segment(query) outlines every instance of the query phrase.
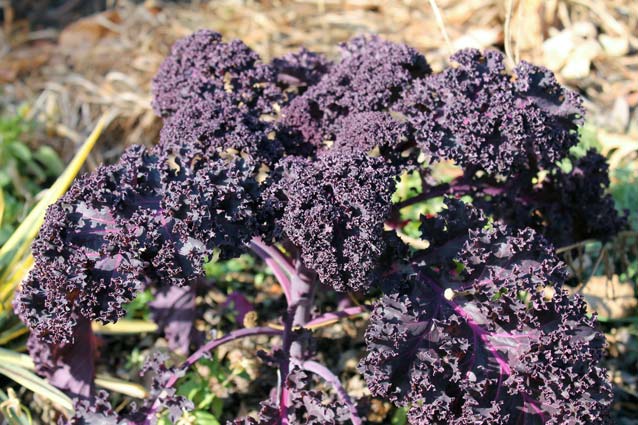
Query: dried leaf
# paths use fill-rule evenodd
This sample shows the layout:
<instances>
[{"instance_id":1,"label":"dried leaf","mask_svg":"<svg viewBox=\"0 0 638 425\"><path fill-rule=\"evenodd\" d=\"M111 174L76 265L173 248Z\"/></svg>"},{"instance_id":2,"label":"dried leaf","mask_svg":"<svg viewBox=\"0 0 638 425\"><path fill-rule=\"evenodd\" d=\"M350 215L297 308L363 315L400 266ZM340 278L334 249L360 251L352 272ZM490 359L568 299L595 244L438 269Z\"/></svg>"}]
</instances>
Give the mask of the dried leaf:
<instances>
[{"instance_id":1,"label":"dried leaf","mask_svg":"<svg viewBox=\"0 0 638 425\"><path fill-rule=\"evenodd\" d=\"M0 60L0 82L7 83L15 81L18 77L24 73L31 72L48 62L51 56L52 48L52 44L43 42L14 50Z\"/></svg>"},{"instance_id":2,"label":"dried leaf","mask_svg":"<svg viewBox=\"0 0 638 425\"><path fill-rule=\"evenodd\" d=\"M623 56L627 54L629 50L629 41L627 37L613 37L605 34L601 34L598 39L605 53L609 56L615 57L619 57Z\"/></svg>"},{"instance_id":3,"label":"dried leaf","mask_svg":"<svg viewBox=\"0 0 638 425\"><path fill-rule=\"evenodd\" d=\"M600 53L600 46L595 40L590 40L577 45L577 47L572 51L567 60L560 74L567 79L578 79L587 77L589 74L592 60Z\"/></svg>"},{"instance_id":4,"label":"dried leaf","mask_svg":"<svg viewBox=\"0 0 638 425\"><path fill-rule=\"evenodd\" d=\"M117 11L111 10L81 19L72 23L65 28L60 35L59 40L59 45L65 49L84 49L92 47L106 37L115 35L114 26L122 21L121 17Z\"/></svg>"},{"instance_id":5,"label":"dried leaf","mask_svg":"<svg viewBox=\"0 0 638 425\"><path fill-rule=\"evenodd\" d=\"M620 281L618 275L614 275L610 280L603 276L593 276L582 289L581 293L587 302L588 308L590 312L596 312L602 317L606 319L618 319L626 317L630 314L635 314L636 308L638 308L638 301L635 296L633 284L627 281L623 282Z\"/></svg>"}]
</instances>

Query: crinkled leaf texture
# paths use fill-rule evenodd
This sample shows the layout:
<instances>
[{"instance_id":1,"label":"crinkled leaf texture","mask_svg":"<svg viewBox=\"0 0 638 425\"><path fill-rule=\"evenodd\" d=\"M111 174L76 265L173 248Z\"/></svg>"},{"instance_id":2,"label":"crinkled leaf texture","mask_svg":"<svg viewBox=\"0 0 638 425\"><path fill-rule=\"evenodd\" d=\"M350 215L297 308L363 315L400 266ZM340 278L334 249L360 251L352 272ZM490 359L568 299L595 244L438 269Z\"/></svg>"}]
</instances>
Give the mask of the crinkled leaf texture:
<instances>
[{"instance_id":1,"label":"crinkled leaf texture","mask_svg":"<svg viewBox=\"0 0 638 425\"><path fill-rule=\"evenodd\" d=\"M108 392L101 390L97 394L93 399L76 402L75 409L75 414L69 423L75 425L121 425L122 421L112 407L108 400Z\"/></svg>"},{"instance_id":2,"label":"crinkled leaf texture","mask_svg":"<svg viewBox=\"0 0 638 425\"><path fill-rule=\"evenodd\" d=\"M400 107L417 129L417 141L424 152L429 152L436 158L452 159L464 167L477 167L491 173L506 174L538 164L549 166L566 155L570 147L578 142L577 126L582 123L584 113L579 96L559 85L554 76L549 70L524 62L516 66L511 77L505 70L504 55L496 51L488 51L484 54L475 49L466 49L458 52L450 58L459 65L417 81L404 98Z\"/></svg>"},{"instance_id":3,"label":"crinkled leaf texture","mask_svg":"<svg viewBox=\"0 0 638 425\"><path fill-rule=\"evenodd\" d=\"M138 146L129 150L116 165L101 167L98 171L75 182L67 194L47 211L45 223L34 245L35 266L22 286L15 303L16 310L22 319L39 338L52 343L70 342L79 318L114 322L124 314L123 305L132 300L145 285L160 282L165 285L183 286L201 275L203 260L217 248L221 250L221 258L233 257L242 251L244 245L259 229L255 213L259 197L258 186L251 167L242 158L212 159L187 166L177 159L160 161L157 156Z\"/></svg>"},{"instance_id":4,"label":"crinkled leaf texture","mask_svg":"<svg viewBox=\"0 0 638 425\"><path fill-rule=\"evenodd\" d=\"M345 152L358 152L381 157L396 168L395 174L399 175L404 169L412 169L417 162L418 150L415 146L412 127L406 122L400 120L387 112L360 112L351 114L343 119L335 140L333 148Z\"/></svg>"},{"instance_id":5,"label":"crinkled leaf texture","mask_svg":"<svg viewBox=\"0 0 638 425\"><path fill-rule=\"evenodd\" d=\"M399 405L409 405L410 422L416 424L446 423L535 424L586 423L591 424L607 423L611 392L604 370L598 367L604 345L604 338L595 328L595 319L587 318L585 304L581 298L570 298L562 288L563 266L552 254L545 242L529 229L513 232L497 224L491 228L468 229L462 247L454 254L436 263L426 256L410 267L403 278L375 306L366 335L367 353L359 366L373 395L384 397Z\"/></svg>"},{"instance_id":6,"label":"crinkled leaf texture","mask_svg":"<svg viewBox=\"0 0 638 425\"><path fill-rule=\"evenodd\" d=\"M200 30L175 43L171 50L171 54L165 59L153 81L153 107L155 112L162 117L168 117L180 109L189 107L191 103L199 99L213 99L221 95L236 105L244 105L265 113L271 110L272 104L280 100L282 93L275 83L277 75L273 67L262 63L258 55L240 40L234 40L223 43L221 34L208 30Z\"/></svg>"},{"instance_id":7,"label":"crinkled leaf texture","mask_svg":"<svg viewBox=\"0 0 638 425\"><path fill-rule=\"evenodd\" d=\"M366 290L373 283L371 278L383 254L387 252L387 236L383 226L391 207L391 196L395 186L394 170L380 158L373 158L361 153L349 153L336 150L326 152L314 161L295 158L284 165L281 180L274 186L273 205L281 200L282 206L278 222L278 231L300 249L304 264L318 274L320 280L339 291L352 290Z\"/></svg>"},{"instance_id":8,"label":"crinkled leaf texture","mask_svg":"<svg viewBox=\"0 0 638 425\"><path fill-rule=\"evenodd\" d=\"M293 88L305 90L308 86L314 85L319 82L324 75L330 70L332 64L325 56L310 51L302 47L298 51L290 53L278 58L272 59L272 65L275 69L277 73L277 80L284 90L289 90Z\"/></svg>"},{"instance_id":9,"label":"crinkled leaf texture","mask_svg":"<svg viewBox=\"0 0 638 425\"><path fill-rule=\"evenodd\" d=\"M151 379L150 396L139 406L132 402L128 413L123 413L115 411L108 400L108 394L104 391L100 391L90 399L76 400L76 412L69 424L74 425L110 425L114 424L125 425L152 425L157 423L158 416L155 405L156 401L163 408L161 412L170 423L176 423L182 416L184 411L191 411L194 407L193 402L182 396L177 394L174 388L166 389L166 383L176 375L180 377L184 375L184 370L173 367L168 367L166 363L169 357L155 352L147 360L140 372L141 375L149 374Z\"/></svg>"},{"instance_id":10,"label":"crinkled leaf texture","mask_svg":"<svg viewBox=\"0 0 638 425\"><path fill-rule=\"evenodd\" d=\"M538 169L515 176L509 189L496 196L491 196L478 191L473 194L475 204L489 213L513 226L535 228L557 246L564 246L591 238L606 241L628 226L626 214L618 214L613 198L608 192L610 181L605 157L593 150L589 150L585 156L579 158L569 157L571 170L566 171L557 165L547 170L546 176L539 183L535 183Z\"/></svg>"},{"instance_id":11,"label":"crinkled leaf texture","mask_svg":"<svg viewBox=\"0 0 638 425\"><path fill-rule=\"evenodd\" d=\"M334 136L341 124L341 119L353 113L361 112L386 111L395 105L403 93L416 79L421 78L430 73L430 68L422 54L406 45L389 42L374 36L359 36L341 45L341 60L332 66L329 71L315 84L309 87L302 95L295 98L282 110L282 122L293 131L298 133L308 142L316 146L321 146L325 140L334 140Z\"/></svg>"}]
</instances>

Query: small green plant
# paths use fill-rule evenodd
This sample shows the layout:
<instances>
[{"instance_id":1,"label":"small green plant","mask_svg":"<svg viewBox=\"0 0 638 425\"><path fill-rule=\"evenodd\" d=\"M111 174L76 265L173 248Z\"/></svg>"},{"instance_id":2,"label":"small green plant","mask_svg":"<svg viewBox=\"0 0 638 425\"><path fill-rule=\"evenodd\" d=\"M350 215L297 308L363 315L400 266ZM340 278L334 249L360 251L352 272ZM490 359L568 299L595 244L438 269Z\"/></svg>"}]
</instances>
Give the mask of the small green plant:
<instances>
[{"instance_id":1,"label":"small green plant","mask_svg":"<svg viewBox=\"0 0 638 425\"><path fill-rule=\"evenodd\" d=\"M6 391L0 390L0 412L7 424L12 425L32 425L32 419L30 411L22 404L12 388L8 388Z\"/></svg>"},{"instance_id":2,"label":"small green plant","mask_svg":"<svg viewBox=\"0 0 638 425\"><path fill-rule=\"evenodd\" d=\"M34 149L29 147L27 141L32 136L35 125L21 114L0 117L0 191L2 195L2 217L0 228L0 245L7 241L18 223L24 218L33 204L37 194L52 183L55 178L63 172L64 166L57 153L49 146L44 145Z\"/></svg>"},{"instance_id":3,"label":"small green plant","mask_svg":"<svg viewBox=\"0 0 638 425\"><path fill-rule=\"evenodd\" d=\"M627 210L629 213L629 221L633 229L638 230L638 169L627 166L615 169L612 173L613 180L610 189L619 210Z\"/></svg>"},{"instance_id":4,"label":"small green plant","mask_svg":"<svg viewBox=\"0 0 638 425\"><path fill-rule=\"evenodd\" d=\"M192 402L194 407L193 411L184 413L177 423L182 424L219 425L223 410L223 401L213 390L214 386L227 387L231 384L231 379L235 376L241 376L250 380L245 371L238 369L233 369L215 356L209 359L203 358L197 362L197 366L189 371L177 386L177 394L184 397ZM167 425L171 423L167 417L163 416L159 423L163 425Z\"/></svg>"}]
</instances>

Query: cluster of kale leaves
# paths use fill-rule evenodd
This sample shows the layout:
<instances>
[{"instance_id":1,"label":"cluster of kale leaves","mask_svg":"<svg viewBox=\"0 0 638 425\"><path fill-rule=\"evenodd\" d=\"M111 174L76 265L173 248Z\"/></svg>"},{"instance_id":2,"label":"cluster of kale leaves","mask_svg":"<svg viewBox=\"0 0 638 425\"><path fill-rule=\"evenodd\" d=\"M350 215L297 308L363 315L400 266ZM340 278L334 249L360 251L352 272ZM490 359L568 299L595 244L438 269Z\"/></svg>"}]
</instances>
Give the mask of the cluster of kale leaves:
<instances>
[{"instance_id":1,"label":"cluster of kale leaves","mask_svg":"<svg viewBox=\"0 0 638 425\"><path fill-rule=\"evenodd\" d=\"M334 62L305 49L265 63L241 41L223 42L217 33L202 30L176 43L154 80L154 110L165 120L159 143L155 148L132 147L115 163L77 180L66 195L50 208L33 250L36 261L15 302L16 310L31 331L29 349L40 373L75 397L78 411L74 423L153 423L165 406L178 416L186 402L169 391L180 373L158 363L157 393L144 406L118 416L93 386L95 343L90 321L115 322L124 315L126 304L147 287L157 292L156 306L177 302L194 307L193 287L207 258L230 259L250 250L270 264L284 290L289 309L281 314L284 331L245 328L208 344L198 353L233 339L262 333L281 336L280 344L262 357L279 369L281 379L270 399L264 401L258 418L237 418L235 424L362 423L364 415L329 370L312 360L304 325L369 309L371 314L365 339L367 350L359 365L371 394L409 408L409 422L416 424L514 424L607 423L612 392L604 370L598 366L605 343L579 297L569 297L562 286L568 275L554 248L589 238L608 239L626 225L606 191L609 183L605 159L593 151L580 158L570 156L584 113L579 96L560 86L548 70L523 62L508 72L502 53L462 50L451 57L452 66L434 74L423 56L413 48L372 37L357 37L341 46L341 58ZM435 216L422 217L420 230L429 247L418 251L400 239L401 208L444 195L446 208ZM369 304L316 315L312 306L317 287L355 293L362 301L374 289L383 293ZM399 175L419 172L423 191L399 203L391 203ZM462 175L447 183L436 182L430 165L451 160L462 169ZM159 317L172 346L187 352L190 341ZM338 398L312 389L312 373L334 385Z\"/></svg>"}]
</instances>

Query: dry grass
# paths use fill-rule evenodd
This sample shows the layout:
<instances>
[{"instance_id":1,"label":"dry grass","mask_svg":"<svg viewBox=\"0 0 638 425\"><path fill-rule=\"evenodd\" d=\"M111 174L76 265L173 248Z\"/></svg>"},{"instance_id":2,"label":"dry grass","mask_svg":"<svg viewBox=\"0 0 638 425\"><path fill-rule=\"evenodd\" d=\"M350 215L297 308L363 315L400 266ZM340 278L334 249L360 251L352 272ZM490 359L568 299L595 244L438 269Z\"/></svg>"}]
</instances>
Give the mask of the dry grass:
<instances>
[{"instance_id":1,"label":"dry grass","mask_svg":"<svg viewBox=\"0 0 638 425\"><path fill-rule=\"evenodd\" d=\"M150 110L150 80L173 41L199 28L210 28L243 40L267 59L302 46L332 55L337 54L337 44L358 33L377 33L391 40L406 42L423 51L435 69L443 67L451 50L469 46L506 48L512 60L528 60L547 65L565 82L576 88L586 96L591 118L600 126L613 133L636 134L638 94L638 38L638 9L633 0L442 0L382 1L378 0L214 1L185 4L148 0L141 6L127 0L115 1L111 10L73 23L62 30L31 30L26 22L6 20L0 43L0 80L5 79L3 103L10 107L25 101L32 102L32 114L49 123L50 135L70 140L69 149L79 142L106 109L116 110L118 118L110 130L99 160L114 158L125 144L155 142L160 125Z\"/></svg>"}]
</instances>

